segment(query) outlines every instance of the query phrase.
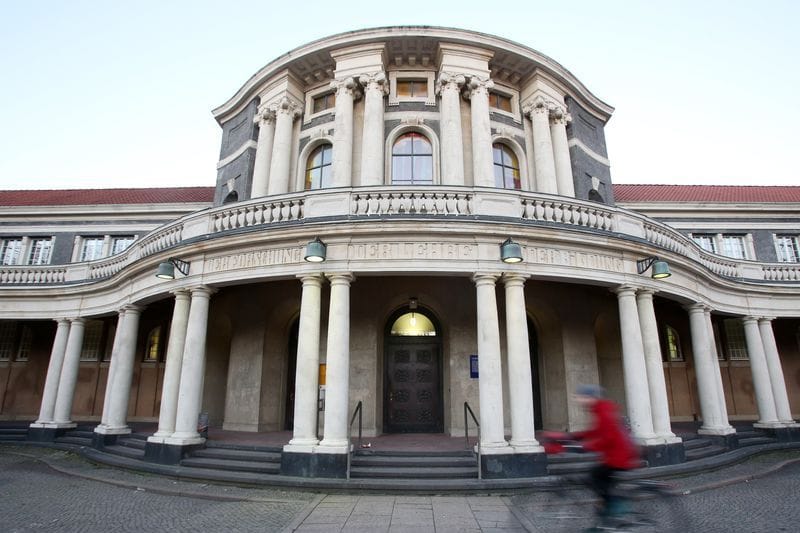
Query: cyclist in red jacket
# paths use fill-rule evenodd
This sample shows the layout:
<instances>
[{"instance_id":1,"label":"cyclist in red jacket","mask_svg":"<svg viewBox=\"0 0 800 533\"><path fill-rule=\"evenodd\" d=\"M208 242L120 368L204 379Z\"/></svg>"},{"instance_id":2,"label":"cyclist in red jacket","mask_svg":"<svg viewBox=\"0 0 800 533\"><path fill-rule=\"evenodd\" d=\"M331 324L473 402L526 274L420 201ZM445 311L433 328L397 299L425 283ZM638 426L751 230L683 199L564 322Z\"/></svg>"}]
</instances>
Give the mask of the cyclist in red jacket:
<instances>
[{"instance_id":1,"label":"cyclist in red jacket","mask_svg":"<svg viewBox=\"0 0 800 533\"><path fill-rule=\"evenodd\" d=\"M576 390L575 397L577 402L592 413L593 417L592 427L586 431L572 433L572 437L582 442L585 449L599 453L601 463L591 471L591 486L602 500L601 516L613 518L626 514L629 506L626 500L613 492L618 472L636 468L640 463L639 453L619 415L617 405L605 397L603 389L597 385L580 385Z\"/></svg>"}]
</instances>

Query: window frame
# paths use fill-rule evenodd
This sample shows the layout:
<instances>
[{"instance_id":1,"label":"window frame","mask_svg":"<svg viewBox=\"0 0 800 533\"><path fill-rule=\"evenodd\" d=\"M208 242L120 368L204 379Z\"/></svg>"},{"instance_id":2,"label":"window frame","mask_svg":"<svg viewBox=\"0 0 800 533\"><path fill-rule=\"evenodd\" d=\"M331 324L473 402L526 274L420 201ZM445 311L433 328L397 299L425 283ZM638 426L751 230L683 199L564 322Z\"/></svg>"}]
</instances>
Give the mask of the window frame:
<instances>
[{"instance_id":1,"label":"window frame","mask_svg":"<svg viewBox=\"0 0 800 533\"><path fill-rule=\"evenodd\" d=\"M685 362L685 356L682 349L681 338L677 329L668 324L664 324L663 328L664 332L664 350L662 360L668 363L680 363ZM674 340L674 344L676 356L674 358L672 349L673 343Z\"/></svg>"},{"instance_id":2,"label":"window frame","mask_svg":"<svg viewBox=\"0 0 800 533\"><path fill-rule=\"evenodd\" d=\"M800 263L800 235L794 234L777 233L772 235L776 253L777 261L783 263ZM788 239L792 250L792 258L788 258L782 251L783 248L779 242L779 239Z\"/></svg>"},{"instance_id":3,"label":"window frame","mask_svg":"<svg viewBox=\"0 0 800 533\"><path fill-rule=\"evenodd\" d=\"M314 113L314 103L315 99L330 93L335 95L335 90L333 89L327 83L316 88L310 90L305 93L305 111L302 119L304 124L309 122L314 119L328 114L333 115L335 114L335 102L333 107L328 108Z\"/></svg>"},{"instance_id":4,"label":"window frame","mask_svg":"<svg viewBox=\"0 0 800 533\"><path fill-rule=\"evenodd\" d=\"M0 241L0 266L5 266L20 265L20 259L23 255L24 251L24 243L22 237L3 237ZM6 256L8 249L10 243L15 243L17 249L14 253L12 262L6 262Z\"/></svg>"},{"instance_id":5,"label":"window frame","mask_svg":"<svg viewBox=\"0 0 800 533\"><path fill-rule=\"evenodd\" d=\"M323 142L316 144L308 153L304 160L305 162L303 176L302 191L310 191L321 190L331 188L332 184L330 182L327 186L323 186L322 181L322 171L320 171L320 182L319 187L306 187L308 183L308 174L310 170L318 169L322 169L326 167L330 167L330 180L333 181L333 168L332 164L333 160L333 143ZM330 160L326 165L324 162L324 156L321 165L312 167L309 166L315 153L319 150L322 150L323 155L326 147L329 147L330 151Z\"/></svg>"},{"instance_id":6,"label":"window frame","mask_svg":"<svg viewBox=\"0 0 800 533\"><path fill-rule=\"evenodd\" d=\"M116 255L122 253L128 249L136 240L136 235L112 235L111 240L109 254L111 256ZM123 240L129 240L131 241L122 249L118 251L116 250L117 246L117 243Z\"/></svg>"},{"instance_id":7,"label":"window frame","mask_svg":"<svg viewBox=\"0 0 800 533\"><path fill-rule=\"evenodd\" d=\"M692 233L691 237L694 243L703 250L710 253L717 254L716 234L710 233ZM703 242L708 242L710 245L711 249L710 249L702 245Z\"/></svg>"},{"instance_id":8,"label":"window frame","mask_svg":"<svg viewBox=\"0 0 800 533\"><path fill-rule=\"evenodd\" d=\"M51 264L55 241L53 235L48 237L31 237L30 242L30 246L27 255L26 264L32 266L42 266ZM47 249L46 260L40 258L35 261L34 260L38 251L36 245L40 243L48 243Z\"/></svg>"},{"instance_id":9,"label":"window frame","mask_svg":"<svg viewBox=\"0 0 800 533\"><path fill-rule=\"evenodd\" d=\"M389 71L389 85L388 106L397 106L401 103L412 102L424 103L427 106L436 106L435 81L435 71L405 70L395 71ZM427 84L427 93L425 97L399 97L397 93L397 80L405 81L418 80L424 80Z\"/></svg>"},{"instance_id":10,"label":"window frame","mask_svg":"<svg viewBox=\"0 0 800 533\"><path fill-rule=\"evenodd\" d=\"M749 361L750 359L747 347L746 338L744 330L744 326L740 318L726 318L721 321L720 331L724 337L722 344L725 354L726 361ZM736 327L737 331L733 332L728 326L729 324ZM740 355L742 351L745 355Z\"/></svg>"},{"instance_id":11,"label":"window frame","mask_svg":"<svg viewBox=\"0 0 800 533\"><path fill-rule=\"evenodd\" d=\"M506 116L513 119L518 124L522 124L522 117L520 109L519 95L518 91L500 84L494 79L494 87L489 90L489 106L490 114L496 114ZM493 106L491 96L493 94L498 95L509 99L511 109L510 111L506 111L501 108Z\"/></svg>"},{"instance_id":12,"label":"window frame","mask_svg":"<svg viewBox=\"0 0 800 533\"><path fill-rule=\"evenodd\" d=\"M432 141L423 133L416 131L408 131L395 138L389 155L391 172L390 178L392 186L403 187L415 187L419 186L426 187L436 184L434 169L434 146ZM424 138L430 147L430 154L426 154L422 153L418 154L413 154L413 147L414 143L412 142L412 154L394 154L394 148L401 139L408 136L418 136ZM395 183L394 168L395 157L402 158L409 158L411 162L412 176L408 183ZM430 170L430 182L414 182L413 174L415 166L415 158L429 158L431 167Z\"/></svg>"},{"instance_id":13,"label":"window frame","mask_svg":"<svg viewBox=\"0 0 800 533\"><path fill-rule=\"evenodd\" d=\"M104 258L103 250L105 240L105 236L82 236L80 246L79 262L93 261ZM91 257L87 257L87 245L90 243L96 245L92 248L96 250L96 257L93 253Z\"/></svg>"},{"instance_id":14,"label":"window frame","mask_svg":"<svg viewBox=\"0 0 800 533\"><path fill-rule=\"evenodd\" d=\"M523 179L522 163L518 153L513 147L503 140L497 140L492 143L493 169L499 166L503 169L503 187L498 187L495 180L495 187L505 190L518 191L522 191L524 186ZM501 153L505 153L502 149L508 150L516 161L517 167L504 165L504 157L501 155L501 162L498 166L498 162L494 160L494 153L496 145L501 147ZM510 188L505 186L505 169L508 168L517 171L519 187Z\"/></svg>"},{"instance_id":15,"label":"window frame","mask_svg":"<svg viewBox=\"0 0 800 533\"><path fill-rule=\"evenodd\" d=\"M404 187L413 185L398 185L393 183L392 174L393 166L392 153L395 142L404 134L414 132L419 133L426 137L431 144L432 148L433 166L433 185L438 185L441 183L440 170L440 148L438 135L428 126L424 124L401 124L388 133L386 138L385 147L384 185L389 186Z\"/></svg>"},{"instance_id":16,"label":"window frame","mask_svg":"<svg viewBox=\"0 0 800 533\"><path fill-rule=\"evenodd\" d=\"M722 249L719 255L721 255L728 258L745 260L749 259L749 255L747 243L747 234L731 233L721 234L721 247ZM731 242L737 242L740 246L741 252L741 256L727 253L731 247L727 245Z\"/></svg>"}]
</instances>

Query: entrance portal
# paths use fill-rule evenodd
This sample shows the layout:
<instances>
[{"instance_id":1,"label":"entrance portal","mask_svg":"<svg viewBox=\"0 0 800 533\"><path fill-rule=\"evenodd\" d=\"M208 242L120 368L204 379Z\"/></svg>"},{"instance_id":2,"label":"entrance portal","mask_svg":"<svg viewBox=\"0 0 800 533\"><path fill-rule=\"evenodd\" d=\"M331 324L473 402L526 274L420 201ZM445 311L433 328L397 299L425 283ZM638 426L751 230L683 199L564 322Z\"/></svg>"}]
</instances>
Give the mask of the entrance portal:
<instances>
[{"instance_id":1,"label":"entrance portal","mask_svg":"<svg viewBox=\"0 0 800 533\"><path fill-rule=\"evenodd\" d=\"M443 410L441 376L441 339L431 317L416 307L400 310L390 319L385 338L384 421L384 431L388 433L402 433L421 432L430 433L443 432Z\"/></svg>"}]
</instances>

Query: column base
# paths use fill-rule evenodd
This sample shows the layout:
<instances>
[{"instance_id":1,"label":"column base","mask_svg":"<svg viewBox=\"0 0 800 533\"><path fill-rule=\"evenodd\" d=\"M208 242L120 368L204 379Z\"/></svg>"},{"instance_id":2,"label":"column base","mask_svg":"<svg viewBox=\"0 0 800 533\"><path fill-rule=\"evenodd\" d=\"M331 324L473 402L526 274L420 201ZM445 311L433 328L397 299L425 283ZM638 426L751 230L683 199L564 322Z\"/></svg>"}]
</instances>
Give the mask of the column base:
<instances>
[{"instance_id":1,"label":"column base","mask_svg":"<svg viewBox=\"0 0 800 533\"><path fill-rule=\"evenodd\" d=\"M281 456L281 474L290 476L311 478L315 477L322 478L335 478L344 479L347 475L347 454L331 453L301 453L284 451Z\"/></svg>"},{"instance_id":2,"label":"column base","mask_svg":"<svg viewBox=\"0 0 800 533\"><path fill-rule=\"evenodd\" d=\"M483 479L496 479L525 478L529 477L542 476L547 474L547 458L545 453L534 453L490 454L486 455L482 453L481 458L481 475Z\"/></svg>"},{"instance_id":3,"label":"column base","mask_svg":"<svg viewBox=\"0 0 800 533\"><path fill-rule=\"evenodd\" d=\"M771 437L776 439L780 442L796 442L800 441L800 424L792 424L790 425L785 425L782 427L761 428L764 433ZM754 427L761 427L755 425L754 423Z\"/></svg>"},{"instance_id":4,"label":"column base","mask_svg":"<svg viewBox=\"0 0 800 533\"><path fill-rule=\"evenodd\" d=\"M179 464L181 460L193 451L204 447L202 443L189 445L169 444L162 442L155 442L148 440L145 445L145 460L149 462L168 465L174 465Z\"/></svg>"},{"instance_id":5,"label":"column base","mask_svg":"<svg viewBox=\"0 0 800 533\"><path fill-rule=\"evenodd\" d=\"M30 425L27 435L27 440L33 442L53 442L57 438L63 436L68 431L78 426L74 425L67 427L59 427L58 425L51 423L39 423L37 422Z\"/></svg>"},{"instance_id":6,"label":"column base","mask_svg":"<svg viewBox=\"0 0 800 533\"><path fill-rule=\"evenodd\" d=\"M754 422L753 427L759 429L777 429L785 427L785 424L778 421L760 422Z\"/></svg>"},{"instance_id":7,"label":"column base","mask_svg":"<svg viewBox=\"0 0 800 533\"><path fill-rule=\"evenodd\" d=\"M643 458L649 467L662 466L682 463L685 462L685 449L681 440L679 438L678 442L668 443L662 443L646 445L641 447Z\"/></svg>"},{"instance_id":8,"label":"column base","mask_svg":"<svg viewBox=\"0 0 800 533\"><path fill-rule=\"evenodd\" d=\"M702 427L697 431L698 435L713 436L725 436L735 434L736 430L731 426L727 426L723 427L712 428Z\"/></svg>"}]
</instances>

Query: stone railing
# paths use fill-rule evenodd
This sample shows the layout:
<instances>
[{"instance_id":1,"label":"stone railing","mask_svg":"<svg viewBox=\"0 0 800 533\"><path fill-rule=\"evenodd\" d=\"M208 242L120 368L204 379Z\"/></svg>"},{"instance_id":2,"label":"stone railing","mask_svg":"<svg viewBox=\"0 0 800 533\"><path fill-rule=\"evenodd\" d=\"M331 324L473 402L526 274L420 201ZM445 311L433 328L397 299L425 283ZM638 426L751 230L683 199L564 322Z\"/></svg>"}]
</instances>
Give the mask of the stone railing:
<instances>
[{"instance_id":1,"label":"stone railing","mask_svg":"<svg viewBox=\"0 0 800 533\"><path fill-rule=\"evenodd\" d=\"M453 187L383 187L323 190L260 198L196 212L155 230L134 243L123 253L97 261L48 266L5 266L0 269L0 286L47 285L66 283L85 283L112 277L138 260L178 246L186 242L227 232L312 219L324 219L333 222L344 219L356 220L374 217L410 216L460 218L494 218L526 224L577 227L629 237L652 244L655 248L675 253L693 260L717 275L730 278L768 282L800 282L800 264L768 263L730 259L703 250L690 238L669 226L634 212L601 204L552 195L483 188Z\"/></svg>"}]
</instances>

